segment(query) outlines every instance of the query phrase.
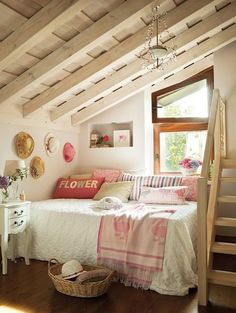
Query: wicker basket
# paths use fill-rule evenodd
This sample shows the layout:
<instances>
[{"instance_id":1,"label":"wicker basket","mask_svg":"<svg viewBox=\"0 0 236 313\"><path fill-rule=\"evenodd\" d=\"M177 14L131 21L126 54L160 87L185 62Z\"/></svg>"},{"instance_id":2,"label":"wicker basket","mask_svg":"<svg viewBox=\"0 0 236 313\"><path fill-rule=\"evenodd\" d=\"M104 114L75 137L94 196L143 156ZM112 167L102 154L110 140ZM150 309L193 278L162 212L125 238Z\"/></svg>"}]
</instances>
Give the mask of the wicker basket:
<instances>
[{"instance_id":1,"label":"wicker basket","mask_svg":"<svg viewBox=\"0 0 236 313\"><path fill-rule=\"evenodd\" d=\"M81 283L74 281L66 280L59 276L61 273L61 269L63 264L59 263L56 259L51 259L48 264L48 274L52 281L57 291L67 295L86 298L97 297L105 293L108 289L110 285L115 272L111 270L108 276L104 280L93 282L85 282ZM83 265L83 269L87 271L104 268L97 266Z\"/></svg>"}]
</instances>

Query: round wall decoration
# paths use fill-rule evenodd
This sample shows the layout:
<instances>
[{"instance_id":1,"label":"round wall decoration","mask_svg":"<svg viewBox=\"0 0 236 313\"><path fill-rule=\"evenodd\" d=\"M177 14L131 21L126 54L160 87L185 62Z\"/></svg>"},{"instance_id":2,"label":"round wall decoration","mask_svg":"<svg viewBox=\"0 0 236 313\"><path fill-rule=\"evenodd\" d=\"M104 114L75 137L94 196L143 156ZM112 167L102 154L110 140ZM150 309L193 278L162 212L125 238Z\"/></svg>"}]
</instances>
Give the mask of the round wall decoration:
<instances>
[{"instance_id":1,"label":"round wall decoration","mask_svg":"<svg viewBox=\"0 0 236 313\"><path fill-rule=\"evenodd\" d=\"M30 163L30 170L31 176L35 179L37 179L44 175L45 169L44 161L41 158L37 156L33 157Z\"/></svg>"},{"instance_id":2,"label":"round wall decoration","mask_svg":"<svg viewBox=\"0 0 236 313\"><path fill-rule=\"evenodd\" d=\"M52 157L56 155L58 152L60 145L60 143L58 139L54 137L55 136L51 133L48 133L45 137L45 141L44 139L45 144L45 148L48 155L48 156Z\"/></svg>"},{"instance_id":3,"label":"round wall decoration","mask_svg":"<svg viewBox=\"0 0 236 313\"><path fill-rule=\"evenodd\" d=\"M22 159L25 159L29 157L32 153L34 149L34 140L28 133L24 132L17 133L15 143L17 156Z\"/></svg>"},{"instance_id":4,"label":"round wall decoration","mask_svg":"<svg viewBox=\"0 0 236 313\"><path fill-rule=\"evenodd\" d=\"M63 153L64 159L66 162L70 162L72 161L74 157L76 152L74 147L71 143L67 142L67 144L66 142L63 149Z\"/></svg>"}]
</instances>

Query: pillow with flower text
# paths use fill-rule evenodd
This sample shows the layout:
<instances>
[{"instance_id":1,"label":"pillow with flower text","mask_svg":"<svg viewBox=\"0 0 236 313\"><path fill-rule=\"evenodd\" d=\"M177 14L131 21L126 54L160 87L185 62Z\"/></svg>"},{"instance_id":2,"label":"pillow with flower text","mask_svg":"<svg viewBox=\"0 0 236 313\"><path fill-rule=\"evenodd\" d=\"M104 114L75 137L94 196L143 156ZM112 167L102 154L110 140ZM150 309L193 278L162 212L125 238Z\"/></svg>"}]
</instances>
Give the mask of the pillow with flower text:
<instances>
[{"instance_id":1,"label":"pillow with flower text","mask_svg":"<svg viewBox=\"0 0 236 313\"><path fill-rule=\"evenodd\" d=\"M185 199L189 192L188 187L182 186L169 187L155 188L143 186L141 189L141 193L138 201L143 203L158 204L184 204L186 203Z\"/></svg>"},{"instance_id":2,"label":"pillow with flower text","mask_svg":"<svg viewBox=\"0 0 236 313\"><path fill-rule=\"evenodd\" d=\"M100 178L82 179L68 179L62 178L58 179L55 191L54 190L53 198L69 198L86 199L90 199L94 197L95 195L99 190L104 181L104 177L98 177Z\"/></svg>"}]
</instances>

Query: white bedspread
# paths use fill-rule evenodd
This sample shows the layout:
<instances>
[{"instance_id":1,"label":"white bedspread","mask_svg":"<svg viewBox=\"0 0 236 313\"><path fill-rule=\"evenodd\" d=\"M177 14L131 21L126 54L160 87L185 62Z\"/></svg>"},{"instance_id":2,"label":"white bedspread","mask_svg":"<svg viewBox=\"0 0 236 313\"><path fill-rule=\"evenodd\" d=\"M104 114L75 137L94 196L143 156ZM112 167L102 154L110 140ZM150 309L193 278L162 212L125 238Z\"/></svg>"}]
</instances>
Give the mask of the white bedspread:
<instances>
[{"instance_id":1,"label":"white bedspread","mask_svg":"<svg viewBox=\"0 0 236 313\"><path fill-rule=\"evenodd\" d=\"M101 215L107 214L109 212L90 208L89 205L95 201L84 199L80 200L72 199L60 199L41 201L32 203L30 224L32 237L31 239L30 258L41 260L48 260L55 258L62 262L75 258L79 260L81 263L96 264L96 255L97 237ZM174 295L184 295L188 293L188 289L196 286L197 282L196 269L196 233L197 223L195 202L189 202L185 205L151 205L161 209L165 208L178 210L171 216L168 225L163 271L155 273L151 289L163 294ZM19 249L18 254L23 256L23 239L19 236ZM132 201L125 205L132 205L136 202Z\"/></svg>"}]
</instances>

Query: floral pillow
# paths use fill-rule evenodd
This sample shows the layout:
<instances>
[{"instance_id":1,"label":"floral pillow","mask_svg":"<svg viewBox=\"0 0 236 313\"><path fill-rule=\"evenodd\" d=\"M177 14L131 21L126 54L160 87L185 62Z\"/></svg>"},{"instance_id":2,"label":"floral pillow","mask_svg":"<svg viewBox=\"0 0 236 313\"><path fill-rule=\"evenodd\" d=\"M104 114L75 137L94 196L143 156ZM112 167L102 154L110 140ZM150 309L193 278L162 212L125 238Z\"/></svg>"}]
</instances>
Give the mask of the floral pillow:
<instances>
[{"instance_id":1,"label":"floral pillow","mask_svg":"<svg viewBox=\"0 0 236 313\"><path fill-rule=\"evenodd\" d=\"M143 186L141 189L141 193L140 195L139 202L154 204L185 204L186 202L185 200L188 193L189 192L188 187L184 186L166 187L159 188L155 188Z\"/></svg>"},{"instance_id":2,"label":"floral pillow","mask_svg":"<svg viewBox=\"0 0 236 313\"><path fill-rule=\"evenodd\" d=\"M96 168L98 169L94 169L92 175L93 178L102 177L106 178L105 179L105 182L109 183L116 182L121 175L121 170L117 169L110 169Z\"/></svg>"},{"instance_id":3,"label":"floral pillow","mask_svg":"<svg viewBox=\"0 0 236 313\"><path fill-rule=\"evenodd\" d=\"M191 201L197 201L197 186L198 176L183 176L182 181L182 186L187 186L189 189L189 194L187 195L186 200Z\"/></svg>"}]
</instances>

